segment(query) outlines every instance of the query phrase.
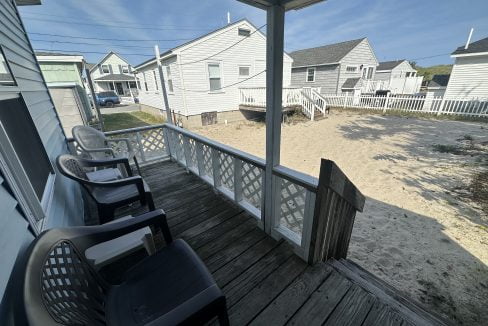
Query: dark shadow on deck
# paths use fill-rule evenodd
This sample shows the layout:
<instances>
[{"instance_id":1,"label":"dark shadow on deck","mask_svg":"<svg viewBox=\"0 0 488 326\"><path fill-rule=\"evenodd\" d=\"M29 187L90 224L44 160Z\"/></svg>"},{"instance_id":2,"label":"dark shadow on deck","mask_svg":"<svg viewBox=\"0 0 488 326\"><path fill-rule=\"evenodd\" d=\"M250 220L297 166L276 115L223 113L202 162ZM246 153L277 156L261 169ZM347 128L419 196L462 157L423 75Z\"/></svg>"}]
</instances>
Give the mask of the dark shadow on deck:
<instances>
[{"instance_id":1,"label":"dark shadow on deck","mask_svg":"<svg viewBox=\"0 0 488 326\"><path fill-rule=\"evenodd\" d=\"M292 247L284 241L275 241L258 228L255 219L228 200L214 193L214 189L175 163L167 161L152 164L143 168L143 176L152 188L156 206L166 211L170 228L175 238L184 238L203 260L226 295L231 325L282 325L286 324L307 325L318 324L337 325L341 324L356 325L382 325L390 322L396 325L410 325L418 323L420 317L410 311L400 311L382 298L374 295L359 282L348 275L348 268L354 269L353 265L347 267L348 261L321 263L311 267L293 253ZM118 216L141 213L144 208L131 207L118 211Z\"/></svg>"}]
</instances>

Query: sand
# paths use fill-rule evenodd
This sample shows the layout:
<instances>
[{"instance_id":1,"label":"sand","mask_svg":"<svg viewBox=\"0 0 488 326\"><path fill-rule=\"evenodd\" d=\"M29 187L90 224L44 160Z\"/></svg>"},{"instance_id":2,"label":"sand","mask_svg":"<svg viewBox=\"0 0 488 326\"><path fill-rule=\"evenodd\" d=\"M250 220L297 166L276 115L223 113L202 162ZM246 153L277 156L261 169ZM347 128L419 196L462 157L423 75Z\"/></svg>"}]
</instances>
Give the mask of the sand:
<instances>
[{"instance_id":1,"label":"sand","mask_svg":"<svg viewBox=\"0 0 488 326\"><path fill-rule=\"evenodd\" d=\"M472 199L469 186L474 173L488 167L488 124L479 122L466 122L373 115L333 111L326 119L314 122L306 121L282 126L282 165L318 177L320 158L327 158L335 161L339 166L367 197L364 212L357 215L352 236L348 257L379 277L458 324L470 325L485 323L488 319L488 217ZM265 155L265 129L263 123L245 122L197 128L196 132L215 140L261 157ZM456 146L464 151L461 155L434 151L435 144Z\"/></svg>"}]
</instances>

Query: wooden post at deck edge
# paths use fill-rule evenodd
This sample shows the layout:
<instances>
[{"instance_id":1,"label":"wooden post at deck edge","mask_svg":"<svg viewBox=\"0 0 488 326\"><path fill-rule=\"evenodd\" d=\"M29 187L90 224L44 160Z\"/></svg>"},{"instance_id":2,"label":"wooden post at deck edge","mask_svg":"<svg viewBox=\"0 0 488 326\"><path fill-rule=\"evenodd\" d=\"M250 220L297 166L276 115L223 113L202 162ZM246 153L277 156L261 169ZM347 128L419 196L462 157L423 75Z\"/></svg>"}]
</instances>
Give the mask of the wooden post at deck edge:
<instances>
[{"instance_id":1,"label":"wooden post at deck edge","mask_svg":"<svg viewBox=\"0 0 488 326\"><path fill-rule=\"evenodd\" d=\"M315 205L310 242L308 262L312 264L322 260L326 260L330 258L345 258L347 254L347 248L348 248L356 211L362 212L365 201L365 197L347 177L334 162L330 160L322 159L319 178L318 190Z\"/></svg>"}]
</instances>

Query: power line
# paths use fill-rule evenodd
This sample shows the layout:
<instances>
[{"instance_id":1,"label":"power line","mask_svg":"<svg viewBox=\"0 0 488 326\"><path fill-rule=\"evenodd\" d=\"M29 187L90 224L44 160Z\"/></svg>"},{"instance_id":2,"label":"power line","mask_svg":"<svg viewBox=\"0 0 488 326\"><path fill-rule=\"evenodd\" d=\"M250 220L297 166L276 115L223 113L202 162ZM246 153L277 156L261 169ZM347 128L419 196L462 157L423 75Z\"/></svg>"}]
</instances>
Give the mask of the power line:
<instances>
[{"instance_id":1,"label":"power line","mask_svg":"<svg viewBox=\"0 0 488 326\"><path fill-rule=\"evenodd\" d=\"M155 47L151 46L147 46L131 45L118 45L102 43L97 43L77 42L63 41L51 40L31 39L31 41L41 42L52 43L71 44L84 45L94 45L112 47L133 48L143 48L152 49ZM164 49L170 49L168 48L161 48Z\"/></svg>"},{"instance_id":2,"label":"power line","mask_svg":"<svg viewBox=\"0 0 488 326\"><path fill-rule=\"evenodd\" d=\"M188 27L193 28L196 26L195 25L191 26L187 25L156 25L152 24L136 23L130 21L116 20L110 19L110 22L122 23L126 24L144 26L168 27ZM57 17L61 18L74 19L79 21L80 17L71 16L59 15L52 14L38 13L31 13L25 12L27 13L22 14L22 16L27 15L33 15L36 19L38 15L44 16ZM98 20L90 19L83 19L83 22L87 21L94 21L96 22ZM205 28L215 28L213 27L205 26ZM25 18L32 19L32 17L31 17L27 17ZM198 26L204 27L203 26L203 25L196 25Z\"/></svg>"},{"instance_id":3,"label":"power line","mask_svg":"<svg viewBox=\"0 0 488 326\"><path fill-rule=\"evenodd\" d=\"M431 56L416 58L412 59L408 59L408 61L414 61L426 59L437 57L449 55L451 53L447 53L443 54L440 54Z\"/></svg>"},{"instance_id":4,"label":"power line","mask_svg":"<svg viewBox=\"0 0 488 326\"><path fill-rule=\"evenodd\" d=\"M234 86L240 84L256 77L267 71L265 70L262 71L254 75L235 83L220 87L214 91L217 91ZM185 91L189 92L198 93L207 93L211 90L193 90L181 88L175 85L173 86L176 88Z\"/></svg>"},{"instance_id":5,"label":"power line","mask_svg":"<svg viewBox=\"0 0 488 326\"><path fill-rule=\"evenodd\" d=\"M206 31L211 29L209 28L204 29L200 28L189 28L161 27L142 27L122 25L110 24L100 24L80 22L67 21L59 20L55 20L39 18L33 18L25 17L30 20L44 21L53 23L70 24L76 23L78 25L94 26L111 27L115 27L125 29L130 29L153 30L165 30L188 31L200 31L204 30Z\"/></svg>"},{"instance_id":6,"label":"power line","mask_svg":"<svg viewBox=\"0 0 488 326\"><path fill-rule=\"evenodd\" d=\"M85 54L107 54L107 52L87 51L72 50L68 50L64 49L65 50L57 49L35 49L35 51L57 52L62 53L69 52L73 52ZM128 56L141 56L154 57L154 55L141 54L135 53L116 53L118 54Z\"/></svg>"},{"instance_id":7,"label":"power line","mask_svg":"<svg viewBox=\"0 0 488 326\"><path fill-rule=\"evenodd\" d=\"M135 42L133 41L142 42L167 42L182 41L186 41L191 40L191 38L169 39L124 39L104 38L88 37L80 36L66 35L56 34L44 33L32 32L28 32L28 34L37 35L47 36L58 37L70 38L81 39L91 39L95 40L112 41L128 41Z\"/></svg>"}]
</instances>

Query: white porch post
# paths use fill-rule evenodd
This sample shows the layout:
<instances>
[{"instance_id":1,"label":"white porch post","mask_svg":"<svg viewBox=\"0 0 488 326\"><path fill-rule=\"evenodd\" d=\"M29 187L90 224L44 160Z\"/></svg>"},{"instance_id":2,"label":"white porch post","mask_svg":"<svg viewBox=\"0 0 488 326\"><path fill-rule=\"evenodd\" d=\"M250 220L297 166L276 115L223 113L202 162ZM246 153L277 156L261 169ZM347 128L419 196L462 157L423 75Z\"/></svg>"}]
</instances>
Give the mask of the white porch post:
<instances>
[{"instance_id":1,"label":"white porch post","mask_svg":"<svg viewBox=\"0 0 488 326\"><path fill-rule=\"evenodd\" d=\"M270 235L272 227L275 205L279 191L273 184L273 168L280 164L281 119L282 113L283 56L284 46L284 24L285 10L283 6L278 5L274 5L267 8L266 69L266 159L265 182L265 204L264 227L266 232Z\"/></svg>"},{"instance_id":2,"label":"white porch post","mask_svg":"<svg viewBox=\"0 0 488 326\"><path fill-rule=\"evenodd\" d=\"M169 106L168 96L167 95L166 86L164 78L163 71L160 59L160 54L158 45L154 45L156 46L154 48L156 61L160 78L162 92L163 94L163 99L166 110L167 123L174 124L172 117L171 110Z\"/></svg>"}]
</instances>

